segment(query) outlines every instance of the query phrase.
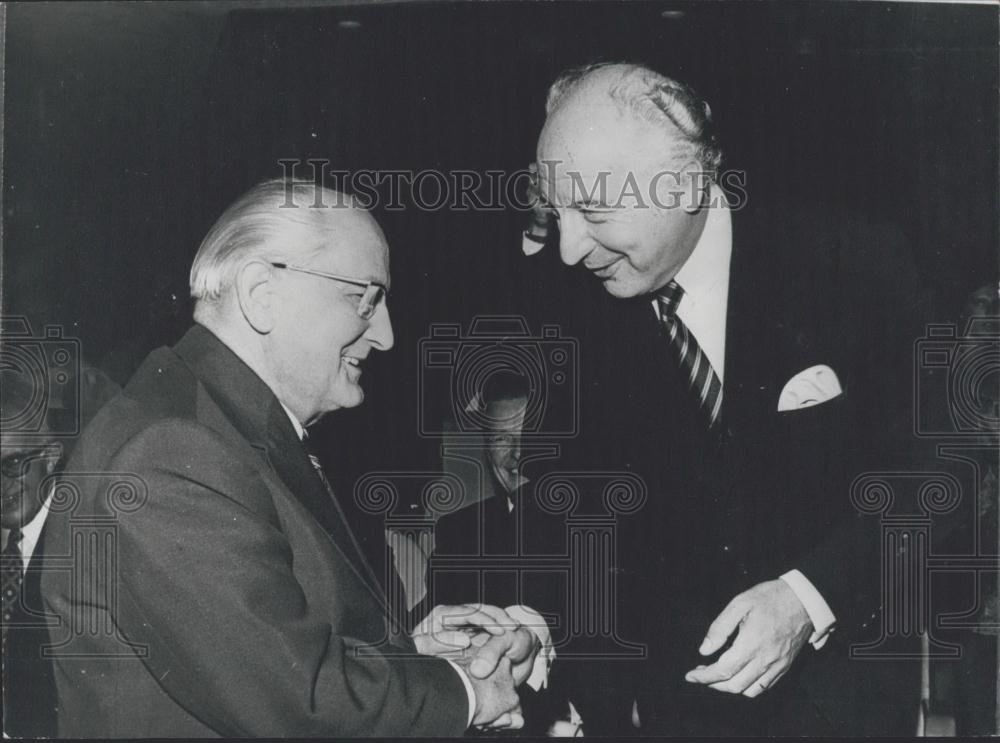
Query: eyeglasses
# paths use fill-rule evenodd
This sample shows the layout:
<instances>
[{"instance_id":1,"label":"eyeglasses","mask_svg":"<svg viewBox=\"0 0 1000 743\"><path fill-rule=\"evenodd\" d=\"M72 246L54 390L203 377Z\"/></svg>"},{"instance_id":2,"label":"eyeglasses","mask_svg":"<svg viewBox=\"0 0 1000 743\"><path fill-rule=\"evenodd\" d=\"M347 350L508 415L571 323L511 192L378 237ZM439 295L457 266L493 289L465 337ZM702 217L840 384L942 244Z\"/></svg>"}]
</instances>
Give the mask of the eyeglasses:
<instances>
[{"instance_id":1,"label":"eyeglasses","mask_svg":"<svg viewBox=\"0 0 1000 743\"><path fill-rule=\"evenodd\" d=\"M357 313L363 320L369 320L374 314L378 307L388 296L388 289L382 284L353 277L342 276L312 269L279 262L269 262L273 267L290 271L313 275L364 288L364 293L361 297L357 307Z\"/></svg>"},{"instance_id":2,"label":"eyeglasses","mask_svg":"<svg viewBox=\"0 0 1000 743\"><path fill-rule=\"evenodd\" d=\"M49 449L46 445L26 452L14 453L0 458L0 472L2 472L3 476L13 480L23 477L34 462L44 458L49 453Z\"/></svg>"}]
</instances>

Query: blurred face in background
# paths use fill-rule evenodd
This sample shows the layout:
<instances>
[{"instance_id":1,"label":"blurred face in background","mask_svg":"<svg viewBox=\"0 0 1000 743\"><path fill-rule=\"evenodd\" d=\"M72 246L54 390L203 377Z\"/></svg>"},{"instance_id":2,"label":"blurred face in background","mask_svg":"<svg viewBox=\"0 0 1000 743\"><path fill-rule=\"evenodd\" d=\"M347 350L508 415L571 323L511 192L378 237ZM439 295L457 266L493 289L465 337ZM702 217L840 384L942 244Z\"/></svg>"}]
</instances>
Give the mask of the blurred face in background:
<instances>
[{"instance_id":1,"label":"blurred face in background","mask_svg":"<svg viewBox=\"0 0 1000 743\"><path fill-rule=\"evenodd\" d=\"M19 424L24 415L33 420L31 413L40 399L32 377L17 369L12 364L0 372L0 479L0 524L4 529L19 528L33 521L51 491L52 476L61 470L73 441L64 437L57 437L54 431L65 431L62 426L54 425L48 410L37 431ZM91 419L119 390L119 386L101 371L93 367L82 366L75 384L67 385L76 395L75 400L63 398L64 411L74 411L76 428L82 429Z\"/></svg>"},{"instance_id":2,"label":"blurred face in background","mask_svg":"<svg viewBox=\"0 0 1000 743\"><path fill-rule=\"evenodd\" d=\"M994 445L997 428L1000 424L1000 371L994 366L979 376L975 390L973 402L978 423L985 435L979 440L990 446ZM974 332L992 334L1000 331L1000 288L995 283L979 287L969 295L963 308L962 322L958 332L969 332L968 323L973 318L982 318L980 327ZM990 462L990 466L996 466L997 459L995 452Z\"/></svg>"},{"instance_id":3,"label":"blurred face in background","mask_svg":"<svg viewBox=\"0 0 1000 743\"><path fill-rule=\"evenodd\" d=\"M50 490L46 485L49 476L55 473L63 452L62 444L35 437L29 439L18 433L0 433L0 477L2 481L0 492L0 525L6 529L20 528L29 523L38 513Z\"/></svg>"},{"instance_id":4,"label":"blurred face in background","mask_svg":"<svg viewBox=\"0 0 1000 743\"><path fill-rule=\"evenodd\" d=\"M518 471L521 454L521 440L528 400L524 396L510 399L502 399L491 402L486 409L486 414L490 422L486 434L487 458L494 474L508 493L513 492L524 482Z\"/></svg>"}]
</instances>

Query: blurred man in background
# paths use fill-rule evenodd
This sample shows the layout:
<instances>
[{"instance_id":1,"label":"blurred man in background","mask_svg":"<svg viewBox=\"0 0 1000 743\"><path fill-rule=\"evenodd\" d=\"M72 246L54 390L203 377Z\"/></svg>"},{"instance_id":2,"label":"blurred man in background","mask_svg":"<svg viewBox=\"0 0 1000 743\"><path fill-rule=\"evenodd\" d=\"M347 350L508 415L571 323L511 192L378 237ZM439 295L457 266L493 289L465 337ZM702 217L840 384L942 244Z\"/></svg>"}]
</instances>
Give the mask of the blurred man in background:
<instances>
[{"instance_id":1,"label":"blurred man in background","mask_svg":"<svg viewBox=\"0 0 1000 743\"><path fill-rule=\"evenodd\" d=\"M498 371L487 378L473 403L486 428L483 432L483 470L480 480L484 488L479 500L454 512L442 515L435 524L434 551L428 575L433 602L448 605L475 600L486 604L506 607L507 612L527 625L543 631L542 653L546 666L557 663L550 630L539 611L547 617L551 625L565 633L567 625L566 586L545 571L524 568L524 560L544 555L566 554L566 520L540 509L531 491L529 478L522 472L522 461L538 457L539 442L526 448L522 445L531 392L528 378L511 371ZM580 714L570 706L564 680L556 664L549 679L539 668L520 693L525 722L524 734L572 736L582 729ZM468 567L483 557L496 561L487 569L475 570Z\"/></svg>"},{"instance_id":2,"label":"blurred man in background","mask_svg":"<svg viewBox=\"0 0 1000 743\"><path fill-rule=\"evenodd\" d=\"M68 410L79 417L68 430L78 431L117 390L117 386L100 371L86 366L66 388L78 396L73 400L60 400L62 411L44 407L39 424L28 429L18 421L34 420L34 415L24 415L47 400L36 379L8 359L0 348L0 472L2 479L0 513L3 547L3 732L10 737L53 737L56 733L56 694L51 660L43 651L50 643L48 630L51 617L46 617L41 603L40 582L44 564L44 528L53 496L54 478L61 468L75 439L59 432L67 427L53 424L50 418Z\"/></svg>"}]
</instances>

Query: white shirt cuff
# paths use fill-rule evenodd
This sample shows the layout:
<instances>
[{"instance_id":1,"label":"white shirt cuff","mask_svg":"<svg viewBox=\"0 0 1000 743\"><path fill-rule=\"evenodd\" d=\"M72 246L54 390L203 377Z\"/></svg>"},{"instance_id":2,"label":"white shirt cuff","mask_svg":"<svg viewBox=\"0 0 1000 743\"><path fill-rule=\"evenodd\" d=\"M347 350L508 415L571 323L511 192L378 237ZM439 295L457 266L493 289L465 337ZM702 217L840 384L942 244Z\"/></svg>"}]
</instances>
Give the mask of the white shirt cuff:
<instances>
[{"instance_id":1,"label":"white shirt cuff","mask_svg":"<svg viewBox=\"0 0 1000 743\"><path fill-rule=\"evenodd\" d=\"M525 683L535 691L546 688L551 665L557 655L551 641L551 634L546 622L537 611L522 605L513 605L504 609L510 617L533 632L540 642L540 649L534 660L531 673Z\"/></svg>"},{"instance_id":2,"label":"white shirt cuff","mask_svg":"<svg viewBox=\"0 0 1000 743\"><path fill-rule=\"evenodd\" d=\"M790 587L805 609L814 627L814 631L809 639L810 644L817 650L824 646L836 622L836 618L826 601L812 583L798 569L792 569L779 577Z\"/></svg>"},{"instance_id":3,"label":"white shirt cuff","mask_svg":"<svg viewBox=\"0 0 1000 743\"><path fill-rule=\"evenodd\" d=\"M467 694L469 709L467 721L467 727L471 726L475 716L476 702L476 698L475 691L470 680L466 674L456 663L449 659L445 659L453 668L457 672L461 679L465 688Z\"/></svg>"}]
</instances>

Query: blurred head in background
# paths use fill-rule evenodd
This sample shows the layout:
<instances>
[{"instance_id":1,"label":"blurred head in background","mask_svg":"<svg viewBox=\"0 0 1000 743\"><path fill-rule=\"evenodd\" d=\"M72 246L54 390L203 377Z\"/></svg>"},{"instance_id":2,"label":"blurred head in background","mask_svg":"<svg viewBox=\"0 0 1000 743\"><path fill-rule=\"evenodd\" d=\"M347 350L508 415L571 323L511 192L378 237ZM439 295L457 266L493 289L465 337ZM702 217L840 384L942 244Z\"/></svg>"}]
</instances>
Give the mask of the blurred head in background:
<instances>
[{"instance_id":1,"label":"blurred head in background","mask_svg":"<svg viewBox=\"0 0 1000 743\"><path fill-rule=\"evenodd\" d=\"M484 383L482 394L483 407L487 424L484 434L487 448L487 459L495 476L508 493L515 491L525 480L518 471L521 457L521 442L528 402L529 386L526 377L509 372L497 372Z\"/></svg>"}]
</instances>

